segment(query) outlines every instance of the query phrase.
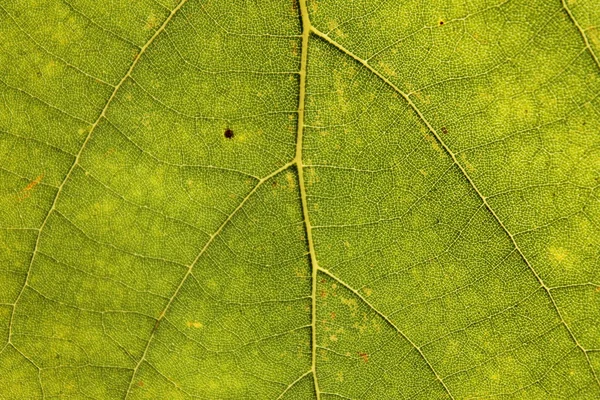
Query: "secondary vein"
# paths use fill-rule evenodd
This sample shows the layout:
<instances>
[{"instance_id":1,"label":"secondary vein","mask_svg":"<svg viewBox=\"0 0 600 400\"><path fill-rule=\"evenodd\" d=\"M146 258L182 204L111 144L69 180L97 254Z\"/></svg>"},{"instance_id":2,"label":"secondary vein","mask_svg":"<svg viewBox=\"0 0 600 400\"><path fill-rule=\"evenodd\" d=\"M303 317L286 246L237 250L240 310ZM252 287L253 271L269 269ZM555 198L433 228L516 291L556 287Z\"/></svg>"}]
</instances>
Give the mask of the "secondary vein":
<instances>
[{"instance_id":1,"label":"secondary vein","mask_svg":"<svg viewBox=\"0 0 600 400\"><path fill-rule=\"evenodd\" d=\"M134 368L131 377L124 399L126 400L132 388L135 377L141 365L146 358L148 351L162 320L187 280L192 273L194 267L205 252L238 212L257 191L265 183L275 176L291 167L296 163L294 159L258 181L256 185L252 188L239 204L220 225L217 229L210 237L187 268L187 270L174 292L159 315L151 332L145 347L141 356Z\"/></svg>"},{"instance_id":2,"label":"secondary vein","mask_svg":"<svg viewBox=\"0 0 600 400\"><path fill-rule=\"evenodd\" d=\"M324 40L335 48L353 59L365 67L376 76L400 95L408 104L417 116L425 125L455 164L469 184L479 197L485 207L507 236L521 258L545 292L553 307L571 339L583 354L586 360L596 384L600 387L600 380L592 364L587 351L579 342L569 326L566 322L549 288L545 283L529 261L519 246L514 236L508 229L487 201L487 197L479 190L475 183L465 169L458 161L455 154L441 138L439 134L412 100L409 95L404 92L384 75L369 64L367 61L360 58L324 33L311 26L311 32Z\"/></svg>"},{"instance_id":3,"label":"secondary vein","mask_svg":"<svg viewBox=\"0 0 600 400\"><path fill-rule=\"evenodd\" d=\"M32 266L38 252L41 234L44 229L51 214L55 210L63 189L75 168L78 164L84 149L90 140L92 134L106 114L109 107L126 80L130 77L141 57L158 36L164 31L167 25L186 2L188 0L181 0L181 2L172 10L170 14L147 42L140 50L125 74L116 86L105 104L98 117L92 125L79 150L70 168L58 188L50 208L47 213L38 231L31 259L26 274L25 281L13 304L9 323L8 344L12 344L11 340L13 320L16 307L29 281L31 273Z\"/></svg>"},{"instance_id":4,"label":"secondary vein","mask_svg":"<svg viewBox=\"0 0 600 400\"><path fill-rule=\"evenodd\" d=\"M448 395L450 399L454 399L454 397L449 390L442 378L434 368L423 352L421 347L418 346L388 317L380 311L365 298L362 294L328 270L320 267L318 268L321 272L340 284L348 290L350 291L389 325L401 335L418 353L424 361L435 377L437 381L439 381L444 390Z\"/></svg>"},{"instance_id":5,"label":"secondary vein","mask_svg":"<svg viewBox=\"0 0 600 400\"><path fill-rule=\"evenodd\" d=\"M566 1L562 0L562 5L567 14L569 18L577 28L580 35L588 51L598 67L600 69L600 61L589 42L588 38L582 26L578 22L575 18L573 14L568 6Z\"/></svg>"}]
</instances>

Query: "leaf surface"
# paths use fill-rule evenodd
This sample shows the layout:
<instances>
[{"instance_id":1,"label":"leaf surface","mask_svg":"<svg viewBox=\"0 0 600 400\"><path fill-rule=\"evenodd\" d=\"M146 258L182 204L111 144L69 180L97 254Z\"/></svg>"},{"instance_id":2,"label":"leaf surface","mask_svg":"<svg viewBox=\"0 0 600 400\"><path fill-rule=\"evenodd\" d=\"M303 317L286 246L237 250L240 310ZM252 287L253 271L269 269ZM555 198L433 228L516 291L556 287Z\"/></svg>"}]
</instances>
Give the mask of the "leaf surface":
<instances>
[{"instance_id":1,"label":"leaf surface","mask_svg":"<svg viewBox=\"0 0 600 400\"><path fill-rule=\"evenodd\" d=\"M406 1L276 0L254 1L172 0L168 1L12 0L0 4L0 398L13 399L471 399L600 399L600 5L597 0L531 1Z\"/></svg>"}]
</instances>

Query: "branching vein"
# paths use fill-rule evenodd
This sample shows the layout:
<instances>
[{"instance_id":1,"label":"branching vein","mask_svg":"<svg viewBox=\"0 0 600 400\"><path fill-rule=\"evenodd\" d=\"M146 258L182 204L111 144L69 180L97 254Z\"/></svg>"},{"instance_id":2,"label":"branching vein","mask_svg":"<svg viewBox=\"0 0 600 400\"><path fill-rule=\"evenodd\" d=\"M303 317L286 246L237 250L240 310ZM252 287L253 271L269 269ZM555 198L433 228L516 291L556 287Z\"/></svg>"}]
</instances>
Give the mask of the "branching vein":
<instances>
[{"instance_id":1,"label":"branching vein","mask_svg":"<svg viewBox=\"0 0 600 400\"><path fill-rule=\"evenodd\" d=\"M282 172L294 165L295 161L293 161L284 165L264 178L260 179L250 192L245 196L239 204L210 237L194 259L187 268L187 270L173 294L169 299L163 310L159 315L142 354L133 371L125 397L126 400L130 392L137 373L141 365L146 358L148 351L162 320L181 290L183 286L192 273L194 267L202 256L210 246L232 219L247 202L258 190L263 184Z\"/></svg>"},{"instance_id":2,"label":"branching vein","mask_svg":"<svg viewBox=\"0 0 600 400\"><path fill-rule=\"evenodd\" d=\"M312 227L310 222L305 183L304 178L304 167L302 158L304 125L306 86L308 54L308 43L311 30L311 25L307 7L306 0L300 0L300 6L302 25L301 64L300 69L300 80L297 127L297 137L295 161L297 166L300 194L303 216L307 238L311 265L311 283L312 289L311 293L312 301L311 324L312 329L311 336L311 353L312 357L311 368L313 376L316 399L320 400L320 391L317 377L316 364L317 347L316 300L318 264L316 256L312 234Z\"/></svg>"},{"instance_id":3,"label":"branching vein","mask_svg":"<svg viewBox=\"0 0 600 400\"><path fill-rule=\"evenodd\" d=\"M457 166L468 183L477 194L485 207L507 236L519 255L545 292L560 320L562 324L566 329L570 337L583 354L594 378L597 385L600 387L600 381L592 365L591 361L587 352L579 342L570 328L564 319L549 288L544 282L533 266L526 257L516 241L514 236L507 228L488 202L486 196L479 190L470 176L462 165L457 159L455 154L441 138L438 132L430 123L408 95L401 90L385 76L370 65L367 61L360 58L328 36L312 26L311 28L312 33L321 38L365 67L400 95L402 96L418 117L426 126L453 162Z\"/></svg>"},{"instance_id":4,"label":"branching vein","mask_svg":"<svg viewBox=\"0 0 600 400\"><path fill-rule=\"evenodd\" d=\"M48 221L50 216L55 210L61 195L63 188L80 160L82 154L94 131L105 116L107 111L123 84L131 75L141 57L158 36L164 31L167 25L187 0L182 0L171 12L160 27L159 27L148 41L140 50L124 76L116 86L104 106L95 122L91 126L78 152L77 153L71 166L60 185L59 185L52 203L38 231L34 247L26 275L25 281L13 304L11 315L9 322L8 343L11 343L13 319L16 307L29 281L33 264L39 249L41 235Z\"/></svg>"}]
</instances>

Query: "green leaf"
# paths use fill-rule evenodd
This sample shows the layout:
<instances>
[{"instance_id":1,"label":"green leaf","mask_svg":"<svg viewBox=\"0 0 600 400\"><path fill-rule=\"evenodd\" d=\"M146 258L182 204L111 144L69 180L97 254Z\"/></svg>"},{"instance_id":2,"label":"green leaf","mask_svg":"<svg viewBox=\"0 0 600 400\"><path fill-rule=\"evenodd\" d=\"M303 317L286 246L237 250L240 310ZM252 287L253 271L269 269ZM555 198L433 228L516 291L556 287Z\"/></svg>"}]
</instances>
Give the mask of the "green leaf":
<instances>
[{"instance_id":1,"label":"green leaf","mask_svg":"<svg viewBox=\"0 0 600 400\"><path fill-rule=\"evenodd\" d=\"M600 399L600 3L596 0L473 0L469 1L327 0L138 0L9 0L0 5L0 399L474 399Z\"/></svg>"}]
</instances>

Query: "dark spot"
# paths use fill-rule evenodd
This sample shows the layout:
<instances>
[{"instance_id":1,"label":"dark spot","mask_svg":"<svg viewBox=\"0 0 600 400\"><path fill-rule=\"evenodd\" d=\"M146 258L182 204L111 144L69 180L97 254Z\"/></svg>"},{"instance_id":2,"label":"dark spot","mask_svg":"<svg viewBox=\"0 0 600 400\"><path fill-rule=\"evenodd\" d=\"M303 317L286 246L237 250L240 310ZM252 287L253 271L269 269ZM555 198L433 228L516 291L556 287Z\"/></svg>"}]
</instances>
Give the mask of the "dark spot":
<instances>
[{"instance_id":1,"label":"dark spot","mask_svg":"<svg viewBox=\"0 0 600 400\"><path fill-rule=\"evenodd\" d=\"M444 25L444 21L442 20L440 20L439 23L440 26Z\"/></svg>"},{"instance_id":2,"label":"dark spot","mask_svg":"<svg viewBox=\"0 0 600 400\"><path fill-rule=\"evenodd\" d=\"M36 75L39 79L40 78L42 77L42 72L38 71L37 70Z\"/></svg>"},{"instance_id":3,"label":"dark spot","mask_svg":"<svg viewBox=\"0 0 600 400\"><path fill-rule=\"evenodd\" d=\"M224 133L224 137L228 139L232 139L234 137L234 133L232 129L228 128L227 128Z\"/></svg>"},{"instance_id":4,"label":"dark spot","mask_svg":"<svg viewBox=\"0 0 600 400\"><path fill-rule=\"evenodd\" d=\"M442 127L441 129L442 133L447 134L448 132L447 128L446 127Z\"/></svg>"},{"instance_id":5,"label":"dark spot","mask_svg":"<svg viewBox=\"0 0 600 400\"><path fill-rule=\"evenodd\" d=\"M365 363L368 363L369 359L369 358L368 354L363 352L360 352L358 353L361 358L362 358Z\"/></svg>"}]
</instances>

